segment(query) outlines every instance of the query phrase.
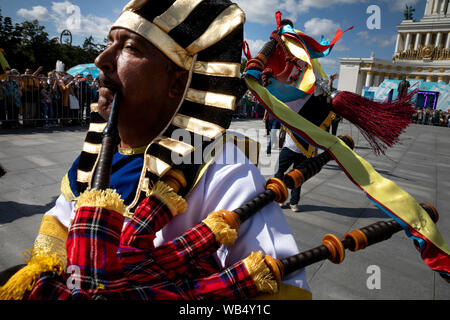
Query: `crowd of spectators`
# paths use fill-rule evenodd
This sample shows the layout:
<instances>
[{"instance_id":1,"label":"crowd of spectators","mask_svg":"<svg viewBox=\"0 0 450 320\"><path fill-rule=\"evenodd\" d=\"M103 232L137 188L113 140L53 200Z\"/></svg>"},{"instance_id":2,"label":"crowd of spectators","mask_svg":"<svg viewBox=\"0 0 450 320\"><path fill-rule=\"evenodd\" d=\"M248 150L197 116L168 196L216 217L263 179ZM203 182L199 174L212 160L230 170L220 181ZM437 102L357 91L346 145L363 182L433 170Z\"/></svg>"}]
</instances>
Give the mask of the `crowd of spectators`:
<instances>
[{"instance_id":1,"label":"crowd of spectators","mask_svg":"<svg viewBox=\"0 0 450 320\"><path fill-rule=\"evenodd\" d=\"M30 69L26 69L23 75L17 69L8 70L5 78L0 83L0 118L1 128L16 128L20 126L40 126L45 128L55 125L74 125L83 124L89 121L90 109L90 103L98 101L98 80L89 75L84 76L80 74L71 75L64 72L51 71L46 74L42 72L42 66L34 72Z\"/></svg>"},{"instance_id":2,"label":"crowd of spectators","mask_svg":"<svg viewBox=\"0 0 450 320\"><path fill-rule=\"evenodd\" d=\"M413 117L412 122L417 124L437 126L450 127L450 112L448 111L439 110L421 109L417 109Z\"/></svg>"},{"instance_id":3,"label":"crowd of spectators","mask_svg":"<svg viewBox=\"0 0 450 320\"><path fill-rule=\"evenodd\" d=\"M236 109L233 116L238 119L262 119L264 116L265 110L264 108L250 91L247 91L241 99L237 103Z\"/></svg>"}]
</instances>

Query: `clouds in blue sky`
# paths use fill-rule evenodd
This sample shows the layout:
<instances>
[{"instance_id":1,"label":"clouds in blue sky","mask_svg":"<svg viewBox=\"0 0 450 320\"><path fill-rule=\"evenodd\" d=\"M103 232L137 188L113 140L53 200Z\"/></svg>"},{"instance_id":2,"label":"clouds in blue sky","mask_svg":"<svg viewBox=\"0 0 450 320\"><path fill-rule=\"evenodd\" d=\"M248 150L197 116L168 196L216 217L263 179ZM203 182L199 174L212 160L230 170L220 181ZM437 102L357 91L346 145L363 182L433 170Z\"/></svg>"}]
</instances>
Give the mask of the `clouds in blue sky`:
<instances>
[{"instance_id":1,"label":"clouds in blue sky","mask_svg":"<svg viewBox=\"0 0 450 320\"><path fill-rule=\"evenodd\" d=\"M342 57L358 57L369 56L373 50L377 57L390 59L395 42L396 32L395 26L401 22L406 4L415 5L416 9L415 18L421 19L426 0L234 0L246 13L245 38L249 44L252 53L254 56L269 38L270 33L275 29L275 12L279 10L283 12L283 18L289 18L294 21L296 29L301 30L318 40L323 35L330 40L338 28L345 29L351 26L355 26L354 30L345 34L341 40L334 48L332 54L321 62L329 72L336 72L339 66L338 59ZM77 44L82 43L83 39L92 35L97 42L102 42L107 35L110 27L128 0L14 0L1 5L2 10L7 9L9 15L15 19L30 20L37 19L46 29L50 36L57 36L63 29L70 29ZM369 30L365 24L368 17L366 10L370 5L378 5L382 10L382 30Z\"/></svg>"},{"instance_id":2,"label":"clouds in blue sky","mask_svg":"<svg viewBox=\"0 0 450 320\"><path fill-rule=\"evenodd\" d=\"M95 15L91 13L85 14L86 8L82 8L74 2L66 1L62 2L53 2L49 8L40 5L29 8L21 8L17 11L17 15L28 20L39 20L41 23L46 22L52 22L55 28L58 33L66 29L70 30L72 34L87 37L91 35L95 38L101 39L105 38L113 22L108 18Z\"/></svg>"}]
</instances>

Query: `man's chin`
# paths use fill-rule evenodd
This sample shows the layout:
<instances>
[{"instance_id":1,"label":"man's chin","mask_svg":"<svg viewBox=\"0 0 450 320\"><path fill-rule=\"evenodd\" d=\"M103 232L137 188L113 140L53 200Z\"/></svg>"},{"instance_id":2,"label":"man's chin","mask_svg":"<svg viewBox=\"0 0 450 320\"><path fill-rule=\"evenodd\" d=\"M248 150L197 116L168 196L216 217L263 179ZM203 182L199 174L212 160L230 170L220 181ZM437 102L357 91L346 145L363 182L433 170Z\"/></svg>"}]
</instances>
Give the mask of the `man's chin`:
<instances>
[{"instance_id":1,"label":"man's chin","mask_svg":"<svg viewBox=\"0 0 450 320\"><path fill-rule=\"evenodd\" d=\"M105 98L100 96L98 102L98 111L100 115L101 116L106 120L108 120L110 111L111 110L112 102Z\"/></svg>"}]
</instances>

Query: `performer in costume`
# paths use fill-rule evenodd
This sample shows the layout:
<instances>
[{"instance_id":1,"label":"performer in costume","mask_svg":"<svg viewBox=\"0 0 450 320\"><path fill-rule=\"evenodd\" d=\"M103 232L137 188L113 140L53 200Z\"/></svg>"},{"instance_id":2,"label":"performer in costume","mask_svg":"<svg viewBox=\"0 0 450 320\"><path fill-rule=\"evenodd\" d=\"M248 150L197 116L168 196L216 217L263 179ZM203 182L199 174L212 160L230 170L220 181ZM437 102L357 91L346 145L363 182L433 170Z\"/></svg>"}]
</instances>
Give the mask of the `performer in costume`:
<instances>
[{"instance_id":1,"label":"performer in costume","mask_svg":"<svg viewBox=\"0 0 450 320\"><path fill-rule=\"evenodd\" d=\"M338 30L333 40L329 43L322 40L320 44L310 37L293 28L292 24L281 21L281 12L276 12L277 28L271 35L271 39L254 58L248 56L249 60L244 77L250 90L270 113L274 115L287 129L301 141L312 147L323 149L333 157L352 182L365 193L374 204L400 224L408 236L416 241L422 258L432 270L447 278L450 272L450 251L438 229L422 207L407 193L391 181L378 174L371 165L346 146L341 140L326 132L321 124L333 112L348 120L357 126L368 140L375 152L381 152L398 141L398 137L409 124L414 109L409 102L416 92L412 92L399 100L389 103L377 103L349 92L336 92L318 100L311 96L306 104L297 103L312 94L316 84L316 76L314 72L314 58L319 58L327 55L345 31ZM301 60L307 65L295 88L286 82L296 70L302 70ZM302 104L300 111L295 108Z\"/></svg>"},{"instance_id":2,"label":"performer in costume","mask_svg":"<svg viewBox=\"0 0 450 320\"><path fill-rule=\"evenodd\" d=\"M30 263L36 255L49 257L55 254L62 262L66 261L66 244L69 229L75 218L75 207L80 196L90 188L97 166L102 134L114 92L120 92L123 97L120 109L118 130L120 138L113 160L110 188L115 190L124 202L124 224L129 221L154 184L168 174L182 175L185 182L178 193L187 200L188 209L155 234L155 247L173 239L203 220L212 212L219 210L233 210L264 190L265 180L248 158L256 162L257 156L247 152L252 149L251 141L226 134L236 102L247 90L239 73L243 38L244 13L238 6L227 0L213 1L134 1L129 3L111 29L107 48L95 61L101 72L100 103L92 108L91 123L82 151L62 181L61 194L54 207L44 215L31 255ZM298 248L278 205L271 204L241 227L241 235L231 247L222 246L215 255L206 257L188 265L189 273L201 275L230 266L245 258L253 251L262 251L274 257L284 257L297 253ZM309 290L303 269L285 278L285 283L296 287L303 293ZM203 159L207 145L224 141L221 148L215 148L215 158ZM8 282L0 291L6 297L21 298L20 294L8 295ZM17 273L26 274L27 266ZM230 163L229 158L238 160Z\"/></svg>"},{"instance_id":3,"label":"performer in costume","mask_svg":"<svg viewBox=\"0 0 450 320\"><path fill-rule=\"evenodd\" d=\"M336 114L346 119L359 128L376 153L383 153L387 147L394 145L398 141L398 137L409 124L414 110L409 103L413 94L407 95L404 99L392 104L380 104L347 92L336 92L336 97L330 102L331 93L326 75L323 71L319 62L320 58L328 56L343 34L353 28L352 27L345 31L338 30L330 43L323 38L318 43L312 38L298 30L294 29L292 22L287 19L281 21L281 12L277 12L276 16L278 28L270 35L271 41L266 44L258 55L253 58L247 53L248 62L246 70L246 74L260 80L273 96L288 105L291 109L321 128L327 130ZM302 150L307 157L311 156L313 149L306 142L298 141L305 144L302 148L310 150ZM297 81L291 87L292 77Z\"/></svg>"}]
</instances>

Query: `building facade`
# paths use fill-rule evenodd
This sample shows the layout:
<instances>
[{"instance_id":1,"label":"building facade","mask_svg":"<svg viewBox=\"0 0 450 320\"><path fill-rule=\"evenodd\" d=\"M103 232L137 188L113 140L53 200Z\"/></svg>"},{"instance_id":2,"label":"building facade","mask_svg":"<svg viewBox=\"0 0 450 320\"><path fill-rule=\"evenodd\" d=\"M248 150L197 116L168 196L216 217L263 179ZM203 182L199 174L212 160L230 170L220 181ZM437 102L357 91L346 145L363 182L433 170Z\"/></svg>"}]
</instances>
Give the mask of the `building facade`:
<instances>
[{"instance_id":1,"label":"building facade","mask_svg":"<svg viewBox=\"0 0 450 320\"><path fill-rule=\"evenodd\" d=\"M440 89L450 88L450 7L449 0L427 0L424 15L420 21L404 20L397 27L397 40L392 60L378 59L373 54L368 58L340 58L340 80L337 90L348 91L363 95L368 88L379 87L386 81L394 83L403 79L411 80L415 83L429 82L426 87L434 87L430 84L435 82ZM440 103L445 110L446 103ZM446 96L446 92L442 92L441 97Z\"/></svg>"}]
</instances>

